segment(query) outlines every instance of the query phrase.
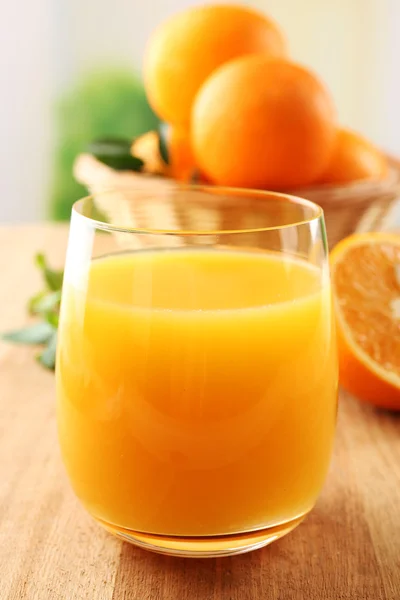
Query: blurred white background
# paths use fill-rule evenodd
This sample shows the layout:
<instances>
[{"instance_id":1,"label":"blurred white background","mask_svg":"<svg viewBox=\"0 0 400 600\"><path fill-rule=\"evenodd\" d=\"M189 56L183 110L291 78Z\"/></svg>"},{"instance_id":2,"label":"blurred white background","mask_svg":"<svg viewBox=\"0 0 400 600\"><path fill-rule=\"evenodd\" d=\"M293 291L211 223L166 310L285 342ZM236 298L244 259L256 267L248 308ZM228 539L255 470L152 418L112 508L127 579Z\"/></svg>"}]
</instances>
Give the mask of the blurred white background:
<instances>
[{"instance_id":1,"label":"blurred white background","mask_svg":"<svg viewBox=\"0 0 400 600\"><path fill-rule=\"evenodd\" d=\"M99 63L128 65L132 69L139 69L146 40L154 26L177 9L200 3L193 0L82 0L16 0L4 4L0 28L0 49L3 77L2 109L0 113L2 184L0 208L0 222L28 221L43 218L48 200L53 152L57 131L51 114L55 100L74 79ZM289 39L292 57L314 69L326 82L334 95L342 123L357 129L390 152L400 155L400 0L248 0L247 4L263 10L279 23Z\"/></svg>"}]
</instances>

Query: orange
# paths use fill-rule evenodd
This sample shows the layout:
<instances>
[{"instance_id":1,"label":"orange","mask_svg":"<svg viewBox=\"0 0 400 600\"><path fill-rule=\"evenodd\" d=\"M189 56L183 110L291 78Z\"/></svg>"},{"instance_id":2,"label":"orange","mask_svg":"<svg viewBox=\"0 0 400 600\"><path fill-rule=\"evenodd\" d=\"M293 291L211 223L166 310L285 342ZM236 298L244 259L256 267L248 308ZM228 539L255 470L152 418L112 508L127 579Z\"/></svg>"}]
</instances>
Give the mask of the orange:
<instances>
[{"instance_id":1,"label":"orange","mask_svg":"<svg viewBox=\"0 0 400 600\"><path fill-rule=\"evenodd\" d=\"M344 388L361 399L386 408L400 410L400 235L388 233L366 233L352 235L339 243L331 254L333 286L337 324L340 373L340 381Z\"/></svg>"},{"instance_id":2,"label":"orange","mask_svg":"<svg viewBox=\"0 0 400 600\"><path fill-rule=\"evenodd\" d=\"M199 87L214 70L225 62L242 55L263 52L273 55L280 56L286 54L286 44L281 32L275 24L264 15L246 7L226 4L227 5L210 5L189 8L173 16L156 29L149 40L145 54L144 67L145 88L150 102L157 114L165 121L176 124L189 124L192 104Z\"/></svg>"},{"instance_id":3,"label":"orange","mask_svg":"<svg viewBox=\"0 0 400 600\"><path fill-rule=\"evenodd\" d=\"M182 128L170 126L167 133L167 142L171 177L179 181L189 182L194 175L196 169L194 156L191 145L190 134L188 131Z\"/></svg>"},{"instance_id":4,"label":"orange","mask_svg":"<svg viewBox=\"0 0 400 600\"><path fill-rule=\"evenodd\" d=\"M336 135L335 112L332 100L324 86L311 72L300 66L283 59L272 59L266 56L259 55L239 58L219 68L204 84L197 95L192 114L192 140L199 167L217 184L241 187L281 189L309 184L319 176L326 167L332 153Z\"/></svg>"},{"instance_id":5,"label":"orange","mask_svg":"<svg viewBox=\"0 0 400 600\"><path fill-rule=\"evenodd\" d=\"M339 129L335 148L330 162L326 170L319 180L322 183L342 183L366 179L381 179L385 177L387 173L387 162L385 156L370 142L359 134L346 129Z\"/></svg>"}]
</instances>

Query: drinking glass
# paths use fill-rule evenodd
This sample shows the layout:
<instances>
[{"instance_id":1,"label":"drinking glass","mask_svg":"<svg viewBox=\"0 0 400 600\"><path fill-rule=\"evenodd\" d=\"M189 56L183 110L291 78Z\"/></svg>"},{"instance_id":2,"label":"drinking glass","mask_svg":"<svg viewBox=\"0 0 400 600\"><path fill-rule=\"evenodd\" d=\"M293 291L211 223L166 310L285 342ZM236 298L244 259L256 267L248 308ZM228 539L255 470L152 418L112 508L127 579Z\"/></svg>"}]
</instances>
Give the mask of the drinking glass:
<instances>
[{"instance_id":1,"label":"drinking glass","mask_svg":"<svg viewBox=\"0 0 400 600\"><path fill-rule=\"evenodd\" d=\"M307 200L276 193L207 187L149 183L145 189L122 189L100 192L77 202L73 208L61 307L57 361L57 408L59 437L63 458L73 489L84 507L100 525L125 540L160 553L190 556L220 556L244 552L264 546L294 529L313 508L326 476L333 443L337 403L337 366L325 228L321 208Z\"/></svg>"}]
</instances>

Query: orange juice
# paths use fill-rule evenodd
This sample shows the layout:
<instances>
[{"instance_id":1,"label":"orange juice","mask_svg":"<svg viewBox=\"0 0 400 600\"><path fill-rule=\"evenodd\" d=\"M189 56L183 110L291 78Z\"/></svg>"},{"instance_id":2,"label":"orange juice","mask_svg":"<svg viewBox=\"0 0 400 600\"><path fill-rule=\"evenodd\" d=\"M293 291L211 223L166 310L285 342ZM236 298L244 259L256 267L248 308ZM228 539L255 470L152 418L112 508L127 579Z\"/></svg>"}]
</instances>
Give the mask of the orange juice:
<instances>
[{"instance_id":1,"label":"orange juice","mask_svg":"<svg viewBox=\"0 0 400 600\"><path fill-rule=\"evenodd\" d=\"M63 456L75 492L92 515L104 523L129 530L164 535L209 536L250 531L286 523L307 513L315 503L328 468L335 426L337 383L336 358L332 325L330 287L319 269L299 259L268 252L185 249L135 252L110 256L92 261L85 285L65 279L57 370L59 434Z\"/></svg>"}]
</instances>

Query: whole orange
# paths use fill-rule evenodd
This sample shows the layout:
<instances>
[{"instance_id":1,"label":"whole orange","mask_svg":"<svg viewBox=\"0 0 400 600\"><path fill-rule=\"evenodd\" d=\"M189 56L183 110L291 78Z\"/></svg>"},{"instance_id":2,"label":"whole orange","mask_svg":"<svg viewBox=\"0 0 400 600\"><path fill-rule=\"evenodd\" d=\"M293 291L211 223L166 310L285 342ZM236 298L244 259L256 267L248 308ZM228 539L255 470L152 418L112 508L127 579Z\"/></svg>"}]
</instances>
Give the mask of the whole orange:
<instances>
[{"instance_id":1,"label":"whole orange","mask_svg":"<svg viewBox=\"0 0 400 600\"><path fill-rule=\"evenodd\" d=\"M243 187L280 189L310 184L321 174L328 164L334 147L336 132L334 105L329 94L317 77L303 67L283 59L273 59L260 55L239 58L219 68L204 84L197 95L192 114L192 140L198 165L216 184Z\"/></svg>"},{"instance_id":2,"label":"whole orange","mask_svg":"<svg viewBox=\"0 0 400 600\"><path fill-rule=\"evenodd\" d=\"M360 135L352 131L345 129L339 129L335 148L331 159L327 168L319 179L320 183L342 183L359 180L368 179L379 179L384 178L387 173L387 162L385 156L370 142Z\"/></svg>"},{"instance_id":3,"label":"whole orange","mask_svg":"<svg viewBox=\"0 0 400 600\"><path fill-rule=\"evenodd\" d=\"M284 38L276 25L262 14L243 6L225 4L202 6L187 9L170 18L155 30L149 40L145 54L144 67L144 78L146 91L150 102L157 114L165 121L176 124L188 124L194 98L199 88L208 76L220 65L236 57L248 54L263 52L277 56L285 55L286 51Z\"/></svg>"}]
</instances>

